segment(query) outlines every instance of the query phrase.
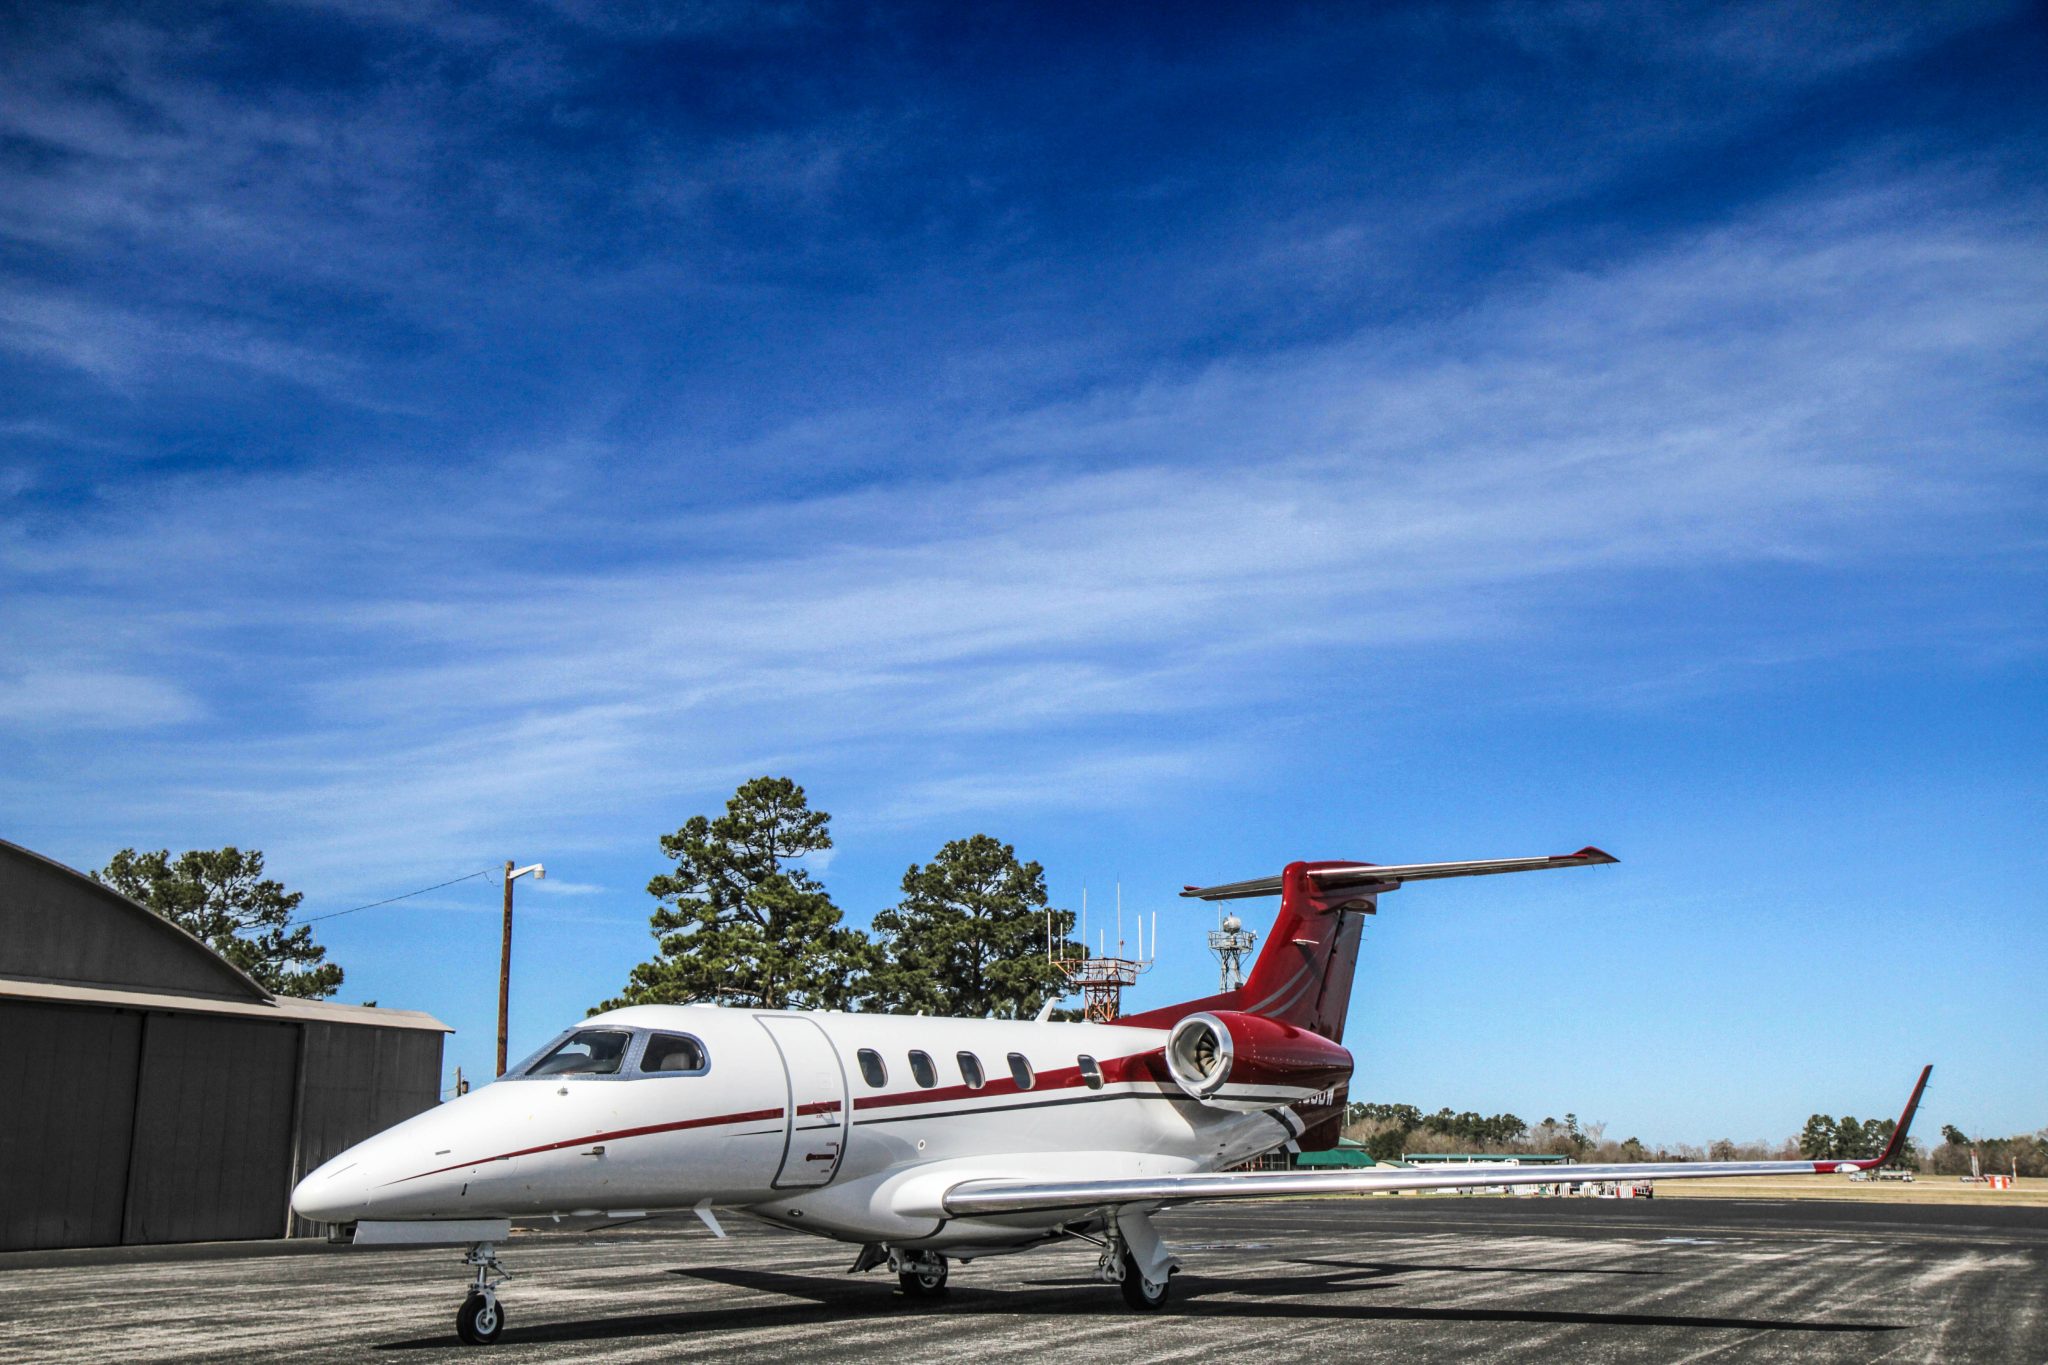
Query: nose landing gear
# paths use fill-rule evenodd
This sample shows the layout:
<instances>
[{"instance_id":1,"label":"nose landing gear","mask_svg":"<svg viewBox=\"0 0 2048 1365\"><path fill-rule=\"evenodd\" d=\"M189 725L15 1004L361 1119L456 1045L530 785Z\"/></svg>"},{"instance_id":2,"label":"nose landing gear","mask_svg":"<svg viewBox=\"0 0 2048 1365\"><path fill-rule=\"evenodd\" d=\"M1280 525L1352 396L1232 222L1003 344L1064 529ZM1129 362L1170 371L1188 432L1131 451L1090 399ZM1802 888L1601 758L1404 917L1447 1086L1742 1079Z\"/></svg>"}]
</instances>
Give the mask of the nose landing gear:
<instances>
[{"instance_id":1,"label":"nose landing gear","mask_svg":"<svg viewBox=\"0 0 2048 1365\"><path fill-rule=\"evenodd\" d=\"M497 1288L510 1277L496 1256L493 1242L480 1242L472 1245L467 1251L464 1264L475 1268L473 1284L458 1312L456 1322L457 1334L461 1341L470 1345L490 1345L499 1338L505 1323L505 1314L497 1298Z\"/></svg>"},{"instance_id":2,"label":"nose landing gear","mask_svg":"<svg viewBox=\"0 0 2048 1365\"><path fill-rule=\"evenodd\" d=\"M902 1292L910 1298L934 1298L945 1294L948 1269L946 1257L934 1252L892 1252L890 1256L891 1267L897 1271Z\"/></svg>"}]
</instances>

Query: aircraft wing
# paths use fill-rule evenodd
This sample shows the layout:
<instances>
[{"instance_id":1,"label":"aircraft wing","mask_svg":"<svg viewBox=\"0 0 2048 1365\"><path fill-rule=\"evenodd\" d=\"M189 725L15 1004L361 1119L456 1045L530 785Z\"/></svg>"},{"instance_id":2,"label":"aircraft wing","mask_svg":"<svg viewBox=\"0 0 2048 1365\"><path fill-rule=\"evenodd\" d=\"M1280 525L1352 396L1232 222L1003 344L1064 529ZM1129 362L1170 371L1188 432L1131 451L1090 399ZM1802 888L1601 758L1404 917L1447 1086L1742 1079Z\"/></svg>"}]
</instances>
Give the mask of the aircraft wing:
<instances>
[{"instance_id":1,"label":"aircraft wing","mask_svg":"<svg viewBox=\"0 0 2048 1365\"><path fill-rule=\"evenodd\" d=\"M1199 1173L1104 1180L1037 1182L979 1179L960 1182L945 1191L940 1201L947 1216L969 1217L1132 1204L1174 1203L1211 1200L1525 1185L1822 1174L1877 1168L1892 1160L1902 1148L1932 1068L1924 1067L1884 1152L1868 1159L1737 1162L1667 1162L1549 1166L1374 1169L1340 1174L1293 1172Z\"/></svg>"},{"instance_id":2,"label":"aircraft wing","mask_svg":"<svg viewBox=\"0 0 2048 1365\"><path fill-rule=\"evenodd\" d=\"M1590 846L1570 855L1399 865L1358 864L1311 867L1306 874L1324 889L1370 886L1391 887L1410 881L1497 874L1616 863L1618 858ZM1282 877L1274 876L1206 887L1186 887L1180 896L1214 901L1276 895L1282 892Z\"/></svg>"}]
</instances>

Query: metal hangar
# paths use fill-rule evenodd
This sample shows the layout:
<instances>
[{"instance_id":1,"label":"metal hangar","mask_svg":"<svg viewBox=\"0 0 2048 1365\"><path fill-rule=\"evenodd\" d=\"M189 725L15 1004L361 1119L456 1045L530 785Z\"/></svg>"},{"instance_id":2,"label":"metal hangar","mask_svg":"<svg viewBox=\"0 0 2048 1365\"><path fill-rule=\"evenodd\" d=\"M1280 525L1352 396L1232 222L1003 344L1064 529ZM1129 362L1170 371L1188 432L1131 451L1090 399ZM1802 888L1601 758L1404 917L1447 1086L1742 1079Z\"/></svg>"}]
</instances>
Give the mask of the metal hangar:
<instances>
[{"instance_id":1,"label":"metal hangar","mask_svg":"<svg viewBox=\"0 0 2048 1365\"><path fill-rule=\"evenodd\" d=\"M0 1157L0 1250L266 1238L323 1233L289 1214L288 1195L299 1175L367 1136L438 1103L445 1025L423 1013L275 997L196 938L87 876L0 839Z\"/></svg>"}]
</instances>

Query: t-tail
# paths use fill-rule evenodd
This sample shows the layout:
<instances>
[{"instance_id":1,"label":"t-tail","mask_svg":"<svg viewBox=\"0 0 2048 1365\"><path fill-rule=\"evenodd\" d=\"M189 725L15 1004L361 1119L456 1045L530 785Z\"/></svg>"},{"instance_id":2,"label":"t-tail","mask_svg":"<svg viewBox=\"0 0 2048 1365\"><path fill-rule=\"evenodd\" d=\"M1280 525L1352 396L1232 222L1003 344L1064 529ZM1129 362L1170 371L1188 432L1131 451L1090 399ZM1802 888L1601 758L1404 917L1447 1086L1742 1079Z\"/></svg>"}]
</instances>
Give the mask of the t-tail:
<instances>
[{"instance_id":1,"label":"t-tail","mask_svg":"<svg viewBox=\"0 0 2048 1365\"><path fill-rule=\"evenodd\" d=\"M1243 1012L1298 1027L1341 1043L1353 984L1364 917L1376 913L1379 896L1408 882L1616 863L1617 858L1590 846L1574 854L1543 857L1382 866L1352 861L1294 862L1278 876L1203 887L1187 886L1182 897L1218 901L1280 895L1280 911L1248 978L1235 990L1126 1017L1123 1023L1166 1028L1189 1014L1220 1009Z\"/></svg>"}]
</instances>

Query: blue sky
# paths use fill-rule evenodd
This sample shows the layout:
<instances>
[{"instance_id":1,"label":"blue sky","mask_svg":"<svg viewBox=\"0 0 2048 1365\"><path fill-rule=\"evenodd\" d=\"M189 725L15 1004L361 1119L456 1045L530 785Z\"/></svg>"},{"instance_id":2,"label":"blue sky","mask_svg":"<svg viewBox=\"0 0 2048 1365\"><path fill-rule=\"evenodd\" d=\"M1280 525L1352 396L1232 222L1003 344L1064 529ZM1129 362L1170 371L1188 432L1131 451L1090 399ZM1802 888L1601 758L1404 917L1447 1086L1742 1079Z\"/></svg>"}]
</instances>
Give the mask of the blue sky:
<instances>
[{"instance_id":1,"label":"blue sky","mask_svg":"<svg viewBox=\"0 0 2048 1365\"><path fill-rule=\"evenodd\" d=\"M521 890L514 1049L581 1015L643 957L657 837L760 772L792 775L836 818L823 876L854 924L890 902L905 865L980 830L1045 863L1056 901L1159 911L1165 950L1140 1002L1208 990L1207 911L1170 893L1322 856L1407 861L1611 848L1617 868L1404 889L1371 929L1352 1015L1360 1097L1586 1117L1654 1141L1784 1136L1814 1110L1892 1113L1919 1062L1937 1062L1930 1118L1999 1133L2048 1125L2044 929L2044 535L2048 29L2023 5L1277 7L453 6L364 2L205 10L40 5L12 13L0 62L0 834L85 868L123 847L258 846L317 915L516 858L551 870ZM479 881L321 924L353 999L426 1009L457 1026L448 1061L485 1071L493 1043L496 889Z\"/></svg>"}]
</instances>

